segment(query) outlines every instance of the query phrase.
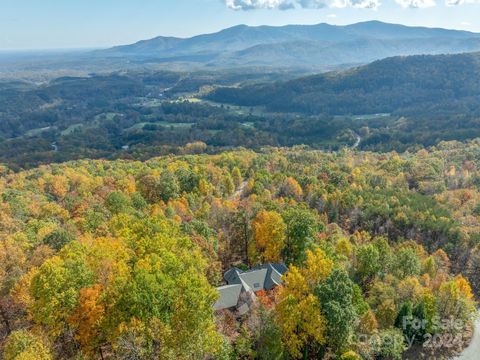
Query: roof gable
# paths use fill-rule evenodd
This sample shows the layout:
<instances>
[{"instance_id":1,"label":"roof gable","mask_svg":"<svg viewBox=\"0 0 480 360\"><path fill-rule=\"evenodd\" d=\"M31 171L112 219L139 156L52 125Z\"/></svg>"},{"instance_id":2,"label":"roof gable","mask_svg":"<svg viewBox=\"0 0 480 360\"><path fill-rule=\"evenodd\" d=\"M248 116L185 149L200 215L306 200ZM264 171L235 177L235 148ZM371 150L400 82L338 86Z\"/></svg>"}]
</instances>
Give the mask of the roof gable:
<instances>
[{"instance_id":1,"label":"roof gable","mask_svg":"<svg viewBox=\"0 0 480 360\"><path fill-rule=\"evenodd\" d=\"M264 289L267 273L267 269L257 269L259 270L254 270L242 273L239 276L243 284L246 288L246 290L251 290L255 292L259 291Z\"/></svg>"},{"instance_id":2,"label":"roof gable","mask_svg":"<svg viewBox=\"0 0 480 360\"><path fill-rule=\"evenodd\" d=\"M235 284L233 285L228 285L217 288L220 295L218 300L214 305L214 310L219 310L226 309L237 306L238 301L242 290L242 284Z\"/></svg>"}]
</instances>

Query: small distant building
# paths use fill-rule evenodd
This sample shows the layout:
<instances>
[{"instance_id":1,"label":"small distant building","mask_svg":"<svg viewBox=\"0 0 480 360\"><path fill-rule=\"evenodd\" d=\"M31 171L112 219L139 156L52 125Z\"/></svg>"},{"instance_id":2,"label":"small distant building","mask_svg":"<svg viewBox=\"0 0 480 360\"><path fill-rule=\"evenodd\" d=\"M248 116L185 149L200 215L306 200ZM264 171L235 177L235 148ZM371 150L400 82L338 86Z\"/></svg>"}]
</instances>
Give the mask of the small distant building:
<instances>
[{"instance_id":1,"label":"small distant building","mask_svg":"<svg viewBox=\"0 0 480 360\"><path fill-rule=\"evenodd\" d=\"M236 312L240 316L248 312L251 306L255 302L257 292L262 290L269 291L282 284L281 278L287 272L288 268L283 264L273 264L271 263L259 266L248 271L243 271L237 268L233 268L229 270L223 275L227 285L216 288L219 292L220 296L218 300L214 305L214 309L218 311L226 309L230 309Z\"/></svg>"}]
</instances>

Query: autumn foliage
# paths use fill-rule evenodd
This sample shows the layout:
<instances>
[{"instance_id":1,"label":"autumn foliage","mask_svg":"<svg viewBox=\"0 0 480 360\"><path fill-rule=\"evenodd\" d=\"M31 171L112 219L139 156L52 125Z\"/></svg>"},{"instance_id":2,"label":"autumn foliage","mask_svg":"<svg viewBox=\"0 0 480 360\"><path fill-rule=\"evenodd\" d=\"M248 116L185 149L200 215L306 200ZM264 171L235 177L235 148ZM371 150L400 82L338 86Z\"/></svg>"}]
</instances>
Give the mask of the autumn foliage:
<instances>
[{"instance_id":1,"label":"autumn foliage","mask_svg":"<svg viewBox=\"0 0 480 360\"><path fill-rule=\"evenodd\" d=\"M189 148L186 155L161 157L145 161L81 161L49 165L17 173L5 171L0 178L0 347L5 360L49 359L253 359L320 358L327 355L342 359L373 358L400 359L406 347L402 339L397 345L382 342L360 343L356 336L362 333L374 338L417 336L417 345L425 336L444 335L445 330L435 326L435 319L453 318L468 325L476 309L475 299L480 289L480 210L480 144L473 142L468 144L442 143L433 149L403 154L379 154L350 152L328 153L298 149L265 149L259 153L241 150L212 155L197 155L197 146ZM219 295L214 287L223 285L222 274L233 266L246 269L268 262L283 263L289 266L282 285L269 292L259 291L248 313L240 317L228 310L216 314L212 308ZM400 326L402 317L417 317L429 325L417 334Z\"/></svg>"}]
</instances>

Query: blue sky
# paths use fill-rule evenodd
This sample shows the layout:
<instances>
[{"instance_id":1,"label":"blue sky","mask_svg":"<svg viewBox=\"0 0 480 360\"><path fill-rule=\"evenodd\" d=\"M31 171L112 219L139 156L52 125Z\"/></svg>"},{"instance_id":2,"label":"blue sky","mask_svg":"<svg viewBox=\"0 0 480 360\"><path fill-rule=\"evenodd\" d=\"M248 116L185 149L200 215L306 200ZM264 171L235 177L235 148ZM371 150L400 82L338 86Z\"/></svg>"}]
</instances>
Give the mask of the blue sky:
<instances>
[{"instance_id":1,"label":"blue sky","mask_svg":"<svg viewBox=\"0 0 480 360\"><path fill-rule=\"evenodd\" d=\"M360 21L375 20L413 25L462 29L480 32L480 0L0 0L0 50L21 49L47 49L105 47L121 44L125 44L161 35L185 37L215 31L238 24L258 25L311 24L325 22L336 24L346 24ZM449 1L452 6L446 6L445 1ZM290 8L283 11L279 8Z\"/></svg>"}]
</instances>

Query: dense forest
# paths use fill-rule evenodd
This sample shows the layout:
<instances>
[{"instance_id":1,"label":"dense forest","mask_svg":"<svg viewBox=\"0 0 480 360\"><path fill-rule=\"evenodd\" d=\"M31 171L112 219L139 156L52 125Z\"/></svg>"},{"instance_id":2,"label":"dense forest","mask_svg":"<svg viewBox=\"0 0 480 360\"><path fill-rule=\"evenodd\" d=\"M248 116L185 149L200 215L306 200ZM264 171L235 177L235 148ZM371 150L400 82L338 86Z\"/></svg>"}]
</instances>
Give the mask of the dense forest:
<instances>
[{"instance_id":1,"label":"dense forest","mask_svg":"<svg viewBox=\"0 0 480 360\"><path fill-rule=\"evenodd\" d=\"M206 144L192 143L184 148L197 155L162 156L144 162L129 160L80 160L15 172L5 165L0 170L0 342L4 360L99 359L314 359L326 356L339 359L401 359L405 351L420 351L439 359L465 346L475 308L474 294L480 292L480 141L465 142L441 142L435 147L402 154L361 152L346 149L334 154L302 148L227 151L214 155L202 154ZM254 309L239 318L227 310L214 312L213 305L219 296L214 286L222 285L222 273L234 266L245 269L267 262L284 262L289 268L282 285L271 292L259 294Z\"/></svg>"}]
</instances>

